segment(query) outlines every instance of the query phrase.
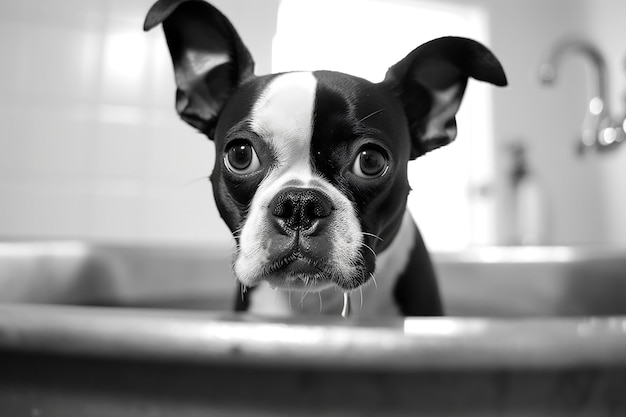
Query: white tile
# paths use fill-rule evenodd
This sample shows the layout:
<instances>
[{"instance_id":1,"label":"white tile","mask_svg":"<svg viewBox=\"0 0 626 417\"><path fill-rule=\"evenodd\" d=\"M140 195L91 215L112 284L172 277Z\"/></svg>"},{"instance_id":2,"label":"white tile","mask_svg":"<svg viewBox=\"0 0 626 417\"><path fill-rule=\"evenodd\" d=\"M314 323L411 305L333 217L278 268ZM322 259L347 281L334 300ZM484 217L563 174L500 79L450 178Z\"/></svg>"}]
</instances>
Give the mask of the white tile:
<instances>
[{"instance_id":1,"label":"white tile","mask_svg":"<svg viewBox=\"0 0 626 417\"><path fill-rule=\"evenodd\" d=\"M97 131L92 139L95 143L96 175L103 176L111 175L131 177L135 178L143 176L147 168L147 164L146 155L149 151L150 145L149 138L145 136L143 129L139 126L108 123L101 123L97 125Z\"/></svg>"},{"instance_id":2,"label":"white tile","mask_svg":"<svg viewBox=\"0 0 626 417\"><path fill-rule=\"evenodd\" d=\"M90 227L91 221L91 197L86 194L59 192L48 190L8 187L0 186L0 193L2 193L2 202L0 220L0 237L16 237L20 236L39 237L85 237Z\"/></svg>"}]
</instances>

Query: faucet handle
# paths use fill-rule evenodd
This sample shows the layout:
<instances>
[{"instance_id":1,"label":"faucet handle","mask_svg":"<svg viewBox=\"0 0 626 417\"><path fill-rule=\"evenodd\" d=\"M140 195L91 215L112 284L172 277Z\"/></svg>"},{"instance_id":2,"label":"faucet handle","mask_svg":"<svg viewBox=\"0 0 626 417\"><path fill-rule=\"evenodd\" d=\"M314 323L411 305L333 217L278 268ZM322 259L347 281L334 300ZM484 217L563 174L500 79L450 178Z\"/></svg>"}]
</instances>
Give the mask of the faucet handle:
<instances>
[{"instance_id":1,"label":"faucet handle","mask_svg":"<svg viewBox=\"0 0 626 417\"><path fill-rule=\"evenodd\" d=\"M551 85L555 82L557 75L556 69L554 65L550 63L545 63L540 65L538 73L540 81L542 85ZM625 69L626 67L626 60L625 62Z\"/></svg>"}]
</instances>

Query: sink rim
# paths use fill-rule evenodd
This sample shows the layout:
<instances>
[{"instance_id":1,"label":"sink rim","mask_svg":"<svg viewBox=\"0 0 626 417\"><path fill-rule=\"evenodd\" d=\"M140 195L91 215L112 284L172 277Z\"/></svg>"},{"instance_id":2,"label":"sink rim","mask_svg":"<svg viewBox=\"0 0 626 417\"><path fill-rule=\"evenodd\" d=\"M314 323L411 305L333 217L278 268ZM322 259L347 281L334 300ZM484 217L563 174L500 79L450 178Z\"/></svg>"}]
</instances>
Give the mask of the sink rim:
<instances>
[{"instance_id":1,"label":"sink rim","mask_svg":"<svg viewBox=\"0 0 626 417\"><path fill-rule=\"evenodd\" d=\"M0 308L0 350L36 353L199 363L240 364L263 366L394 370L399 372L413 370L506 369L576 369L588 367L626 366L626 316L600 317L500 319L439 317L370 321L330 318L275 320L231 313L213 313L171 310L86 307L48 305L2 304Z\"/></svg>"}]
</instances>

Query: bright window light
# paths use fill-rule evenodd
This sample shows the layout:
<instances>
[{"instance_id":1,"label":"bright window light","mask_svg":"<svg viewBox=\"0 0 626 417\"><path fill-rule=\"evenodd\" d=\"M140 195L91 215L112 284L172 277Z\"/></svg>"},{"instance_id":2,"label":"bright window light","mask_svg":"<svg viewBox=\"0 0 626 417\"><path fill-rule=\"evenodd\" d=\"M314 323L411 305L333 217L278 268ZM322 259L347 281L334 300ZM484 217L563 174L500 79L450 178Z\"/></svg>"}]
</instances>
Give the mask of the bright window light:
<instances>
[{"instance_id":1,"label":"bright window light","mask_svg":"<svg viewBox=\"0 0 626 417\"><path fill-rule=\"evenodd\" d=\"M333 70L353 74L374 82L382 80L388 68L422 43L441 36L465 36L489 45L487 13L479 7L445 3L441 1L370 0L282 0L279 12L277 30L273 45L272 71L277 72L299 70ZM490 200L472 191L492 180L493 172L491 107L489 88L475 81L469 85L457 119L460 133L455 143L425 156L409 165L410 182L414 190L410 197L409 206L420 227L428 245L433 249L452 250L479 243L484 244L492 243L495 238L493 227L494 209Z\"/></svg>"},{"instance_id":2,"label":"bright window light","mask_svg":"<svg viewBox=\"0 0 626 417\"><path fill-rule=\"evenodd\" d=\"M103 56L103 88L109 95L120 96L138 96L144 84L142 80L146 73L145 68L149 40L144 34L133 27L132 29L121 27L111 27L105 32Z\"/></svg>"}]
</instances>

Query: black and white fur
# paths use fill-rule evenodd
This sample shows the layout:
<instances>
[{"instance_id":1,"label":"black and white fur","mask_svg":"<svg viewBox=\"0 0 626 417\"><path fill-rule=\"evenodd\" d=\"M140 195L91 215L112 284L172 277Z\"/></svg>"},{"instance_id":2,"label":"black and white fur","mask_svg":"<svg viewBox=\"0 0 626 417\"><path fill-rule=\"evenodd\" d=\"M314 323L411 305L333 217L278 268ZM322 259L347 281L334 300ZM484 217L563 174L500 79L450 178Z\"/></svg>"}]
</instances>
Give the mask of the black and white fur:
<instances>
[{"instance_id":1,"label":"black and white fur","mask_svg":"<svg viewBox=\"0 0 626 417\"><path fill-rule=\"evenodd\" d=\"M355 293L354 312L361 316L402 315L441 315L443 310L432 265L419 232L405 206L409 190L407 162L453 141L457 131L455 118L469 77L503 86L507 80L499 62L489 50L473 40L453 37L440 38L420 46L390 68L381 84L332 71L296 72L255 76L253 59L229 20L216 9L202 0L159 0L146 17L145 31L162 23L174 66L176 85L176 108L182 119L208 136L216 144L216 160L211 179L218 210L233 234L237 247L232 266L240 286L235 309L270 314L305 312L340 314L343 291Z\"/></svg>"}]
</instances>

